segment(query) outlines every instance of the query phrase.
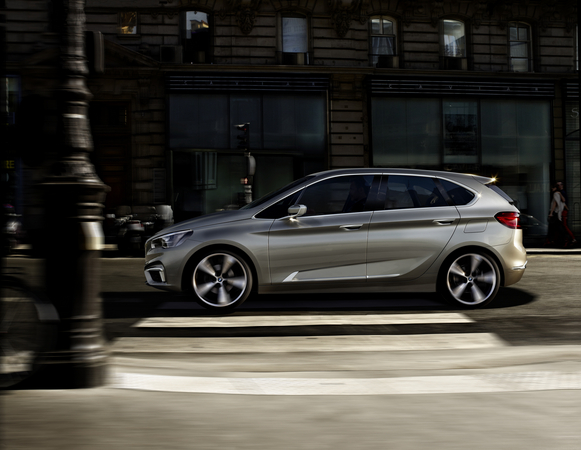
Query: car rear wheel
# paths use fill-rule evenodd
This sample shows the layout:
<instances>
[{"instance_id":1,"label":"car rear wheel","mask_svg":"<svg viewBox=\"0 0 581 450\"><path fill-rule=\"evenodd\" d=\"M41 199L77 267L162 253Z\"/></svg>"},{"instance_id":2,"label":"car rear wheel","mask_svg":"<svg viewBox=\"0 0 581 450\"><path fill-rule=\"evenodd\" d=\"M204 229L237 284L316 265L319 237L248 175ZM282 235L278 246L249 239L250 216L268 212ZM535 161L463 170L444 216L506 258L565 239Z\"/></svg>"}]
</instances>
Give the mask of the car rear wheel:
<instances>
[{"instance_id":1,"label":"car rear wheel","mask_svg":"<svg viewBox=\"0 0 581 450\"><path fill-rule=\"evenodd\" d=\"M458 306L471 307L481 307L491 302L498 292L500 285L500 275L498 267L495 261L490 257L486 255L478 253L466 253L448 260L441 273L440 284L440 290L444 297Z\"/></svg>"},{"instance_id":2,"label":"car rear wheel","mask_svg":"<svg viewBox=\"0 0 581 450\"><path fill-rule=\"evenodd\" d=\"M252 289L253 281L251 269L242 257L233 252L225 251L219 251L204 255L198 260L194 267L192 275L192 286L197 302L208 309L224 312L239 306L247 299Z\"/></svg>"}]
</instances>

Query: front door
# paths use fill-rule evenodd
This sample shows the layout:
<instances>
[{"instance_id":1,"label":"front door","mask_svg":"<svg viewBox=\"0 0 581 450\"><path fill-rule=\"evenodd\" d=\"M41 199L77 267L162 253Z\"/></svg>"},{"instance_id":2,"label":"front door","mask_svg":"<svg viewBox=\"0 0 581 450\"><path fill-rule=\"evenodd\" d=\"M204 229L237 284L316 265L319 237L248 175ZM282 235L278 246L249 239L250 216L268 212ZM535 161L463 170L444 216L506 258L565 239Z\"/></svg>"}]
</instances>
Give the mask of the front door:
<instances>
[{"instance_id":1,"label":"front door","mask_svg":"<svg viewBox=\"0 0 581 450\"><path fill-rule=\"evenodd\" d=\"M337 281L349 279L366 279L367 240L368 230L372 212L367 210L366 203L374 176L357 176L341 176L321 181L304 189L298 196L296 203L307 206L307 213L303 216L293 219L285 218L274 220L269 235L269 253L272 284L320 281Z\"/></svg>"}]
</instances>

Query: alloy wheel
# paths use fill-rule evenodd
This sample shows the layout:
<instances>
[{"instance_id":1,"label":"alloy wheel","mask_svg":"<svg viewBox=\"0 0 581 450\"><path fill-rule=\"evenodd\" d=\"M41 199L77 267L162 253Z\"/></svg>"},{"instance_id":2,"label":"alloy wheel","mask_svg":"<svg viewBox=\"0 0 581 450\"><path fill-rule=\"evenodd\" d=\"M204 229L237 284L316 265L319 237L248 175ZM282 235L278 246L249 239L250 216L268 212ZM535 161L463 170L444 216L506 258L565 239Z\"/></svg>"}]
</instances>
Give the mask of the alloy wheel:
<instances>
[{"instance_id":1,"label":"alloy wheel","mask_svg":"<svg viewBox=\"0 0 581 450\"><path fill-rule=\"evenodd\" d=\"M462 255L454 260L450 265L446 273L446 281L447 293L452 300L461 304L468 306L481 306L491 301L497 293L499 286L499 276L498 269L495 262L483 255L476 253L472 253Z\"/></svg>"},{"instance_id":2,"label":"alloy wheel","mask_svg":"<svg viewBox=\"0 0 581 450\"><path fill-rule=\"evenodd\" d=\"M193 275L193 285L194 291L203 306L211 308L226 308L237 304L241 304L247 297L251 286L251 277L249 268L243 260L236 256L225 252L223 253L214 253L206 256L199 261L194 270Z\"/></svg>"}]
</instances>

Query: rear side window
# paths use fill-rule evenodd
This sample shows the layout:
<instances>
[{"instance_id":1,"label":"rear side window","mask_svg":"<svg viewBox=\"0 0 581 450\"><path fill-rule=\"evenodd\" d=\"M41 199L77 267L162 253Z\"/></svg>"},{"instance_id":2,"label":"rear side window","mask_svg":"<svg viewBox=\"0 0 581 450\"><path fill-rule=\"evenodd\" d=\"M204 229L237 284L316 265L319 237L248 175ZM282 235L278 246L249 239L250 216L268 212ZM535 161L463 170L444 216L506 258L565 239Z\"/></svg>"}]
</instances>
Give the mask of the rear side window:
<instances>
[{"instance_id":1,"label":"rear side window","mask_svg":"<svg viewBox=\"0 0 581 450\"><path fill-rule=\"evenodd\" d=\"M465 205L471 202L475 196L475 194L467 189L461 186L449 181L445 180L440 180L441 185L442 185L455 205L458 206Z\"/></svg>"},{"instance_id":2,"label":"rear side window","mask_svg":"<svg viewBox=\"0 0 581 450\"><path fill-rule=\"evenodd\" d=\"M398 209L449 206L436 185L434 179L425 177L394 175L390 175L387 180L387 187L386 194L385 209Z\"/></svg>"}]
</instances>

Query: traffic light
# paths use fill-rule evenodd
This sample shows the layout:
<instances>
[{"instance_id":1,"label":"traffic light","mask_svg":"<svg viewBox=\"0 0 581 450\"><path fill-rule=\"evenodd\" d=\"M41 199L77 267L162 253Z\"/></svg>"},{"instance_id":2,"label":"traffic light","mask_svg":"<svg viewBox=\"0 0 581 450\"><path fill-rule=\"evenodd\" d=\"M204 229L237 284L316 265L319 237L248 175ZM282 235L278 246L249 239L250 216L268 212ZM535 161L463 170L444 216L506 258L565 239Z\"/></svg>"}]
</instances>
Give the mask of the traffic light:
<instances>
[{"instance_id":1,"label":"traffic light","mask_svg":"<svg viewBox=\"0 0 581 450\"><path fill-rule=\"evenodd\" d=\"M245 123L243 124L235 125L236 129L242 132L242 133L236 136L239 141L237 148L246 151L250 151L250 123Z\"/></svg>"}]
</instances>

